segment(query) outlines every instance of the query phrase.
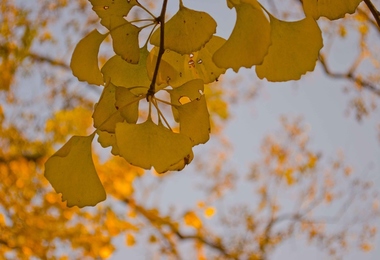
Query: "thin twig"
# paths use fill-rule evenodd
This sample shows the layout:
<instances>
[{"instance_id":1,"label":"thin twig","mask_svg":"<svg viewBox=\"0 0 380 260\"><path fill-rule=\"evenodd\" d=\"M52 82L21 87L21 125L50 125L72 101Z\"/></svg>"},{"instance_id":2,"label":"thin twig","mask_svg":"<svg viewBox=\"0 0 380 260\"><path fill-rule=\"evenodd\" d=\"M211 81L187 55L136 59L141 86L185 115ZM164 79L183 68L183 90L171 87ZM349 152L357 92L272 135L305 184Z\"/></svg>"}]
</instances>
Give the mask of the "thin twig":
<instances>
[{"instance_id":1,"label":"thin twig","mask_svg":"<svg viewBox=\"0 0 380 260\"><path fill-rule=\"evenodd\" d=\"M364 0L365 3L371 12L373 16L376 21L378 26L378 30L380 31L380 13L372 3L370 0Z\"/></svg>"},{"instance_id":2,"label":"thin twig","mask_svg":"<svg viewBox=\"0 0 380 260\"><path fill-rule=\"evenodd\" d=\"M324 70L327 75L333 78L343 79L347 79L354 82L363 88L370 91L378 96L380 96L380 89L368 82L363 81L361 78L355 77L351 71L347 73L335 73L330 70L327 65L325 61L324 55L320 55L319 59Z\"/></svg>"}]
</instances>

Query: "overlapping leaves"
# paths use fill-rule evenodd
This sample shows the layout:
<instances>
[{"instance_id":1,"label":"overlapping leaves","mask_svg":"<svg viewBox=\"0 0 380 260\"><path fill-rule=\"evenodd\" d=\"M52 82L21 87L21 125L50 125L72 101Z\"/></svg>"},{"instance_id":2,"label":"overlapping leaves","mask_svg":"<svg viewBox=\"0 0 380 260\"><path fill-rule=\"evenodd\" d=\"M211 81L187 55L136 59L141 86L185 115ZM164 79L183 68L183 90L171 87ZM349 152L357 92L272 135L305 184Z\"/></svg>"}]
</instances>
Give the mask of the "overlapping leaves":
<instances>
[{"instance_id":1,"label":"overlapping leaves","mask_svg":"<svg viewBox=\"0 0 380 260\"><path fill-rule=\"evenodd\" d=\"M112 147L111 154L120 156L133 165L146 169L154 168L157 172L183 169L194 157L192 147L209 141L210 123L204 89L204 85L215 81L230 67L236 72L242 67L247 68L255 67L257 75L270 81L280 81L297 80L305 73L314 69L320 50L323 46L322 35L316 20L322 16L332 19L342 18L346 13L353 13L361 0L303 0L305 18L299 21L289 22L279 20L262 7L258 0L227 0L228 7L236 10L236 22L230 37L226 40L214 35L216 31L216 22L209 14L187 8L180 0L179 11L160 28L151 33L150 42L153 46L149 51L147 44L139 47L139 33L144 27L139 27L125 19L133 6L143 7L137 0L89 0L100 19L100 23L110 31L106 35L94 30L80 41L74 51L70 65L74 75L80 80L97 85L104 85L103 92L94 108L93 119L96 131L88 137L74 136L55 154L46 163L45 175L55 189L63 194L63 200L67 200L69 206L80 206L93 205L105 199L105 194L92 162L91 155L91 142L96 132L100 144L104 147ZM100 70L98 62L98 53L101 44L109 34L112 39L112 45L115 55L108 60ZM163 22L165 15L165 11L158 17L151 17L152 26ZM149 106L147 114L141 114L139 104L147 99ZM165 92L169 98L163 101L155 96L157 92ZM171 116L164 112L161 106L170 106Z\"/></svg>"}]
</instances>

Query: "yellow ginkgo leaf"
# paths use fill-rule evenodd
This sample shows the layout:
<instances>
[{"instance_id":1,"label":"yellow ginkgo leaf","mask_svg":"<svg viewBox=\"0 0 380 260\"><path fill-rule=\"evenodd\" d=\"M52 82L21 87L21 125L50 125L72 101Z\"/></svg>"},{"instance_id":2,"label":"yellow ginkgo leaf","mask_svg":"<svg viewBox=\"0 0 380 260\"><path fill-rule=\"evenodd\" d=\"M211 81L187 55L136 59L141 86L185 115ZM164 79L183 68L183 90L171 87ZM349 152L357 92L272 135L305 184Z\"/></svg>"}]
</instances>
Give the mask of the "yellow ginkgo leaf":
<instances>
[{"instance_id":1,"label":"yellow ginkgo leaf","mask_svg":"<svg viewBox=\"0 0 380 260\"><path fill-rule=\"evenodd\" d=\"M256 73L261 79L266 78L270 81L280 81L297 80L308 71L313 71L317 61L320 49L323 47L322 35L318 25L312 17L307 17L302 20L294 22L287 22L279 20L270 15L272 44L269 48L268 53L264 60L263 64L256 66Z\"/></svg>"},{"instance_id":2,"label":"yellow ginkgo leaf","mask_svg":"<svg viewBox=\"0 0 380 260\"><path fill-rule=\"evenodd\" d=\"M225 73L225 69L217 67L212 60L213 53L225 43L225 39L215 36L213 36L209 42L202 48L199 51L188 54L182 55L173 51L166 50L161 60L166 63L160 67L158 75L158 84L166 83L173 87L179 86L193 79L202 79L205 84L215 81L221 74ZM147 64L148 73L150 78L152 78L154 71L159 49L158 47L154 47L150 52ZM165 64L170 64L169 66Z\"/></svg>"},{"instance_id":3,"label":"yellow ginkgo leaf","mask_svg":"<svg viewBox=\"0 0 380 260\"><path fill-rule=\"evenodd\" d=\"M132 64L125 61L120 56L116 55L107 61L102 68L101 71L103 73L104 81L106 82L110 80L111 83L117 86L129 88L137 86L150 86L150 80L147 73L146 64L146 60L149 53L146 46L140 49L140 58L138 64Z\"/></svg>"},{"instance_id":4,"label":"yellow ginkgo leaf","mask_svg":"<svg viewBox=\"0 0 380 260\"><path fill-rule=\"evenodd\" d=\"M140 30L141 29L128 22L124 24L118 26L111 30L110 35L111 33L113 48L116 54L120 56L129 63L136 64L139 62L140 55L138 37Z\"/></svg>"},{"instance_id":5,"label":"yellow ginkgo leaf","mask_svg":"<svg viewBox=\"0 0 380 260\"><path fill-rule=\"evenodd\" d=\"M212 35L216 32L216 27L217 25L214 19L207 13L189 9L180 4L180 9L170 20L165 23L165 29L164 48L174 51L181 54L189 54L198 50L211 39ZM151 44L156 46L160 46L160 27L153 34L150 40Z\"/></svg>"},{"instance_id":6,"label":"yellow ginkgo leaf","mask_svg":"<svg viewBox=\"0 0 380 260\"><path fill-rule=\"evenodd\" d=\"M89 206L93 206L106 199L106 194L104 189L96 172L92 158L91 144L95 134L86 137L82 136L74 136L59 150L51 157L47 161L45 164L45 176L49 181L57 193L62 193L62 200L67 202L68 207L76 206L80 207Z\"/></svg>"},{"instance_id":7,"label":"yellow ginkgo leaf","mask_svg":"<svg viewBox=\"0 0 380 260\"><path fill-rule=\"evenodd\" d=\"M120 114L115 105L116 100L115 96L116 88L113 84L108 84L104 89L98 103L95 105L94 112L92 116L94 121L94 127L102 131L106 131L110 133L115 133L115 127L117 122L121 122L125 119Z\"/></svg>"},{"instance_id":8,"label":"yellow ginkgo leaf","mask_svg":"<svg viewBox=\"0 0 380 260\"><path fill-rule=\"evenodd\" d=\"M354 13L359 4L363 1L361 0L302 0L303 8L306 16L311 16L315 19L317 19L321 16L327 17L328 19L333 20L343 18L346 14L350 14Z\"/></svg>"},{"instance_id":9,"label":"yellow ginkgo leaf","mask_svg":"<svg viewBox=\"0 0 380 260\"><path fill-rule=\"evenodd\" d=\"M81 81L86 81L90 84L103 85L103 78L99 68L98 61L98 54L100 45L108 34L102 35L95 29L81 40L77 45L74 50L70 64L74 76L75 76Z\"/></svg>"},{"instance_id":10,"label":"yellow ginkgo leaf","mask_svg":"<svg viewBox=\"0 0 380 260\"><path fill-rule=\"evenodd\" d=\"M116 139L120 154L125 160L133 165L138 166L145 169L149 169L153 166L157 172L161 173L171 169L171 167L180 161L190 157L192 152L191 147L192 147L190 139L186 136L178 133L174 133L160 124L156 125L150 118L147 121L141 124L130 124L126 122L116 124Z\"/></svg>"},{"instance_id":11,"label":"yellow ginkgo leaf","mask_svg":"<svg viewBox=\"0 0 380 260\"><path fill-rule=\"evenodd\" d=\"M101 19L101 24L110 30L119 25L125 23L125 19L122 17L126 17L133 6L137 4L137 0L128 0L130 1L124 0L90 0L91 4L93 5L93 9L96 13Z\"/></svg>"},{"instance_id":12,"label":"yellow ginkgo leaf","mask_svg":"<svg viewBox=\"0 0 380 260\"><path fill-rule=\"evenodd\" d=\"M175 105L173 106L172 106L173 115L176 122L179 122L179 116L178 111L174 106L178 106L183 105L186 103L199 99L203 93L204 89L204 85L202 80L198 79L196 79L188 82L177 88L170 90L166 91L170 94L171 104Z\"/></svg>"},{"instance_id":13,"label":"yellow ginkgo leaf","mask_svg":"<svg viewBox=\"0 0 380 260\"><path fill-rule=\"evenodd\" d=\"M237 18L235 26L229 38L221 48L214 53L213 60L218 67L225 68L231 68L236 72L242 67L250 68L251 67L262 63L264 58L267 53L270 43L270 26L269 22L265 16L261 7L256 0L241 0L239 1L230 1L230 6L234 6L237 14Z\"/></svg>"},{"instance_id":14,"label":"yellow ginkgo leaf","mask_svg":"<svg viewBox=\"0 0 380 260\"><path fill-rule=\"evenodd\" d=\"M135 95L128 89L121 87L116 87L115 98L116 100L115 105L116 109L120 112L121 116L129 123L136 123L138 119L139 113L138 109L139 105L139 97Z\"/></svg>"},{"instance_id":15,"label":"yellow ginkgo leaf","mask_svg":"<svg viewBox=\"0 0 380 260\"><path fill-rule=\"evenodd\" d=\"M101 145L104 148L109 147L111 146L112 148L111 153L114 155L119 155L119 151L116 141L115 133L109 133L105 131L103 131L97 130L96 132L98 135L98 140L97 140Z\"/></svg>"},{"instance_id":16,"label":"yellow ginkgo leaf","mask_svg":"<svg viewBox=\"0 0 380 260\"><path fill-rule=\"evenodd\" d=\"M187 156L176 163L170 166L167 171L181 171L187 165L191 163L194 157L193 151L191 151L191 153Z\"/></svg>"},{"instance_id":17,"label":"yellow ginkgo leaf","mask_svg":"<svg viewBox=\"0 0 380 260\"><path fill-rule=\"evenodd\" d=\"M179 113L180 133L185 135L189 137L194 145L202 144L206 143L209 139L210 129L210 120L206 102L204 95L203 94L200 98L185 104L177 107Z\"/></svg>"}]
</instances>

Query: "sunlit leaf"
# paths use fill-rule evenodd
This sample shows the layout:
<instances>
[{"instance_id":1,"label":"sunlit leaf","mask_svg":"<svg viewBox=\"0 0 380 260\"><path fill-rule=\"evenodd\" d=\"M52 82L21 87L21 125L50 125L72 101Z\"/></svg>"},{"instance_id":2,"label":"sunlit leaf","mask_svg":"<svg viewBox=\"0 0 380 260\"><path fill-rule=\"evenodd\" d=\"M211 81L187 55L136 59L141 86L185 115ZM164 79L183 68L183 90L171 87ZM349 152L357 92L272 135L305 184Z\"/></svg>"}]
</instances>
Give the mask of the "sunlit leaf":
<instances>
[{"instance_id":1,"label":"sunlit leaf","mask_svg":"<svg viewBox=\"0 0 380 260\"><path fill-rule=\"evenodd\" d=\"M129 123L136 123L138 119L139 114L138 110L139 106L138 97L135 95L129 90L125 88L121 87L116 87L115 97L116 99L115 105L116 109L120 112L121 116Z\"/></svg>"},{"instance_id":2,"label":"sunlit leaf","mask_svg":"<svg viewBox=\"0 0 380 260\"><path fill-rule=\"evenodd\" d=\"M149 53L146 46L140 49L140 58L138 64L132 64L127 62L117 55L114 56L105 63L101 70L103 74L106 83L109 79L112 84L117 86L129 88L139 86L143 86L148 87L150 84L150 80L147 73L146 64L146 60Z\"/></svg>"},{"instance_id":3,"label":"sunlit leaf","mask_svg":"<svg viewBox=\"0 0 380 260\"><path fill-rule=\"evenodd\" d=\"M119 151L116 141L115 133L109 133L105 131L103 131L97 130L96 132L98 135L98 140L97 140L101 145L104 148L109 147L111 146L112 148L111 153L114 155L119 155Z\"/></svg>"},{"instance_id":4,"label":"sunlit leaf","mask_svg":"<svg viewBox=\"0 0 380 260\"><path fill-rule=\"evenodd\" d=\"M315 19L317 19L321 16L327 17L331 20L342 18L347 14L351 14L354 13L357 7L363 0L302 0L304 11L307 16L311 16Z\"/></svg>"},{"instance_id":5,"label":"sunlit leaf","mask_svg":"<svg viewBox=\"0 0 380 260\"><path fill-rule=\"evenodd\" d=\"M205 97L203 94L200 98L180 106L176 108L179 113L180 133L185 135L189 137L194 145L206 143L209 139L210 127L210 120Z\"/></svg>"},{"instance_id":6,"label":"sunlit leaf","mask_svg":"<svg viewBox=\"0 0 380 260\"><path fill-rule=\"evenodd\" d=\"M117 144L119 148L120 154L124 159L133 165L141 167L145 169L149 169L153 166L157 172L165 172L180 161L190 157L192 144L190 140L187 136L178 133L174 133L160 124L158 126L149 119L147 121L141 124L129 124L125 122L116 124L116 136Z\"/></svg>"},{"instance_id":7,"label":"sunlit leaf","mask_svg":"<svg viewBox=\"0 0 380 260\"><path fill-rule=\"evenodd\" d=\"M121 115L116 108L115 104L116 100L115 96L116 88L113 84L108 84L104 89L98 103L95 105L94 112L92 116L94 121L94 127L102 131L106 131L110 133L115 133L115 127L117 122L121 122L125 119Z\"/></svg>"},{"instance_id":8,"label":"sunlit leaf","mask_svg":"<svg viewBox=\"0 0 380 260\"><path fill-rule=\"evenodd\" d=\"M209 42L202 48L198 51L190 54L186 54L182 55L173 51L167 50L162 57L163 65L160 67L157 80L158 84L166 83L173 87L179 86L193 79L202 79L205 84L215 81L221 74L225 73L225 69L220 68L215 65L212 59L213 53L225 43L225 39L215 36L213 36ZM148 74L152 78L158 54L159 48L155 47L150 52L147 63Z\"/></svg>"},{"instance_id":9,"label":"sunlit leaf","mask_svg":"<svg viewBox=\"0 0 380 260\"><path fill-rule=\"evenodd\" d=\"M113 48L116 54L120 56L129 63L136 64L139 62L140 54L139 48L138 37L140 30L141 29L128 22L124 24L116 27L117 28L112 29L110 33L112 38Z\"/></svg>"},{"instance_id":10,"label":"sunlit leaf","mask_svg":"<svg viewBox=\"0 0 380 260\"><path fill-rule=\"evenodd\" d=\"M137 0L129 0L131 1L123 0L89 0L93 6L93 9L96 13L101 19L101 24L110 30L119 25L125 23L124 17L126 17L133 6L137 4Z\"/></svg>"},{"instance_id":11,"label":"sunlit leaf","mask_svg":"<svg viewBox=\"0 0 380 260\"><path fill-rule=\"evenodd\" d=\"M239 1L229 1L236 8L237 18L235 26L227 42L218 50L214 54L213 59L216 65L222 68L231 68L236 72L242 67L250 68L254 65L261 64L268 50L271 41L270 38L270 26L269 22L265 16L262 9L256 0L243 0Z\"/></svg>"},{"instance_id":12,"label":"sunlit leaf","mask_svg":"<svg viewBox=\"0 0 380 260\"><path fill-rule=\"evenodd\" d=\"M57 193L62 193L62 200L67 201L68 207L75 206L81 207L88 206L93 206L106 199L106 194L97 174L92 159L91 144L95 134L86 137L80 136L74 136L59 150L51 157L47 161L45 165L45 176L49 181Z\"/></svg>"},{"instance_id":13,"label":"sunlit leaf","mask_svg":"<svg viewBox=\"0 0 380 260\"><path fill-rule=\"evenodd\" d=\"M216 23L212 17L208 13L193 10L185 7L181 4L179 10L170 20L165 23L165 31L164 48L174 51L181 54L189 54L198 50L211 39L212 35L216 32ZM151 38L151 44L158 46L160 45L160 27L153 34Z\"/></svg>"},{"instance_id":14,"label":"sunlit leaf","mask_svg":"<svg viewBox=\"0 0 380 260\"><path fill-rule=\"evenodd\" d=\"M204 86L203 81L199 79L195 79L186 83L179 87L172 90L166 90L170 93L171 103L172 104L176 106L183 105L184 103L184 98L188 99L189 102L196 100L200 98L204 90ZM179 118L178 111L173 105L172 109L174 118L177 122L179 122Z\"/></svg>"},{"instance_id":15,"label":"sunlit leaf","mask_svg":"<svg viewBox=\"0 0 380 260\"><path fill-rule=\"evenodd\" d=\"M270 15L271 27L271 34L272 44L269 48L268 53L264 60L263 64L256 66L256 73L261 79L266 78L270 81L280 81L297 80L308 71L313 71L318 58L319 52L323 45L321 30L315 20L311 17L307 17L302 20L294 22L287 22L279 20Z\"/></svg>"},{"instance_id":16,"label":"sunlit leaf","mask_svg":"<svg viewBox=\"0 0 380 260\"><path fill-rule=\"evenodd\" d=\"M100 45L108 34L102 35L95 29L81 40L77 45L73 53L70 65L74 76L75 76L81 81L86 81L90 84L101 85L103 84L103 78L99 68L98 61L98 54Z\"/></svg>"}]
</instances>

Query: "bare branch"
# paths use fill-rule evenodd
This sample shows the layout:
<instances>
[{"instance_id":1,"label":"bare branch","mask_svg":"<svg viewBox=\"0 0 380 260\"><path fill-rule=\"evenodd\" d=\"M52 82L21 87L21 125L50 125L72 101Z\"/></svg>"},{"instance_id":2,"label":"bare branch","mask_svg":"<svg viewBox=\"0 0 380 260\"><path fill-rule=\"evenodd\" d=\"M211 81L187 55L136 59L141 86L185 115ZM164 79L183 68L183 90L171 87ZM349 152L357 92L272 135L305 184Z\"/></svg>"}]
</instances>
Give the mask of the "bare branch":
<instances>
[{"instance_id":1,"label":"bare branch","mask_svg":"<svg viewBox=\"0 0 380 260\"><path fill-rule=\"evenodd\" d=\"M373 93L378 96L380 96L380 88L378 88L369 82L367 82L358 77L355 77L355 75L353 75L352 70L346 73L335 73L330 70L327 65L325 60L324 55L320 54L319 59L324 70L327 75L333 78L342 79L346 79L351 81L357 84L363 88Z\"/></svg>"},{"instance_id":2,"label":"bare branch","mask_svg":"<svg viewBox=\"0 0 380 260\"><path fill-rule=\"evenodd\" d=\"M370 0L364 0L365 3L371 12L373 16L376 21L378 30L380 31L380 13L372 3Z\"/></svg>"}]
</instances>

